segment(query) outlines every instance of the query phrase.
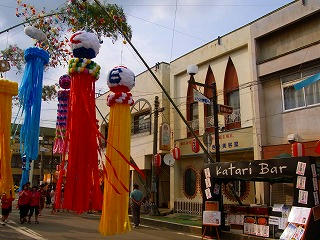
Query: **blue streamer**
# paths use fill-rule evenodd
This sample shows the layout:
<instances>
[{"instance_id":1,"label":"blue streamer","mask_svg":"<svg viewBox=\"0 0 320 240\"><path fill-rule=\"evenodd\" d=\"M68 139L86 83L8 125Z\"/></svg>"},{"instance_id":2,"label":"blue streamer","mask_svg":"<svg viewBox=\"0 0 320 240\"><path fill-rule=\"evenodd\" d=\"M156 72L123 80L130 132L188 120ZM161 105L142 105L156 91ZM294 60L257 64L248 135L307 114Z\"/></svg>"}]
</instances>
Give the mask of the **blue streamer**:
<instances>
[{"instance_id":1,"label":"blue streamer","mask_svg":"<svg viewBox=\"0 0 320 240\"><path fill-rule=\"evenodd\" d=\"M30 47L24 51L24 57L26 61L26 65L21 84L19 88L19 99L22 106L22 110L24 114L24 121L21 128L20 135L20 151L23 162L22 175L20 185L20 191L25 183L28 182L30 166L31 160L36 160L38 156L39 146L40 115L41 107L42 88L44 65L48 64L49 58L48 52L42 49L35 47Z\"/></svg>"}]
</instances>

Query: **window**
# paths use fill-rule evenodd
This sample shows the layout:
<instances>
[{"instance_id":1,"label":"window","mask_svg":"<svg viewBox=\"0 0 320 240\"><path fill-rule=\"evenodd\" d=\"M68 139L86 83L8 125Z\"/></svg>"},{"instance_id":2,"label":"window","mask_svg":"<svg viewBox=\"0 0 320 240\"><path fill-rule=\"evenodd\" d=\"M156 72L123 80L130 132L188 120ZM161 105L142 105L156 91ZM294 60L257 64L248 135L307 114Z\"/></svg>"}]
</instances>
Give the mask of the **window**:
<instances>
[{"instance_id":1,"label":"window","mask_svg":"<svg viewBox=\"0 0 320 240\"><path fill-rule=\"evenodd\" d=\"M150 111L146 111L146 112L135 114L132 118L133 121L132 126L132 134L137 134L141 133L150 132L151 130L151 124Z\"/></svg>"},{"instance_id":2,"label":"window","mask_svg":"<svg viewBox=\"0 0 320 240\"><path fill-rule=\"evenodd\" d=\"M197 176L196 171L192 168L188 168L185 170L184 179L184 192L187 198L194 198L196 194L196 186Z\"/></svg>"},{"instance_id":3,"label":"window","mask_svg":"<svg viewBox=\"0 0 320 240\"><path fill-rule=\"evenodd\" d=\"M198 102L193 102L195 103L191 103L190 106L190 115L191 119L190 119L191 121L196 120L198 120Z\"/></svg>"},{"instance_id":4,"label":"window","mask_svg":"<svg viewBox=\"0 0 320 240\"><path fill-rule=\"evenodd\" d=\"M315 82L308 86L299 90L295 90L294 87L295 84L315 74L320 72L320 67L310 69L305 71L281 77L282 90L283 96L283 108L285 111L294 109L301 108L313 105L320 103L320 81Z\"/></svg>"},{"instance_id":5,"label":"window","mask_svg":"<svg viewBox=\"0 0 320 240\"><path fill-rule=\"evenodd\" d=\"M237 88L237 90L230 92L227 93L227 101L229 106L233 107L234 110L240 109L240 104L239 91Z\"/></svg>"}]
</instances>

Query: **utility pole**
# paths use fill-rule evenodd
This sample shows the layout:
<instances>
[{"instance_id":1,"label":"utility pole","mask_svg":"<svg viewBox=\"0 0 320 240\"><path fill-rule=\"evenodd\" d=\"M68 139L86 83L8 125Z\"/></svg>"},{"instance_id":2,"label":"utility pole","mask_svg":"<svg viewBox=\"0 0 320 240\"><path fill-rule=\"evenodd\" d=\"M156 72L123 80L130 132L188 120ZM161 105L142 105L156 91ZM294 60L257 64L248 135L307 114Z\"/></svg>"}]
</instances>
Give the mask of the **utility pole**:
<instances>
[{"instance_id":1,"label":"utility pole","mask_svg":"<svg viewBox=\"0 0 320 240\"><path fill-rule=\"evenodd\" d=\"M213 108L214 128L215 143L216 157L216 162L220 162L220 153L219 136L219 131L218 114L218 106L217 99L216 84L214 81L211 86L213 94L213 102L212 100Z\"/></svg>"},{"instance_id":2,"label":"utility pole","mask_svg":"<svg viewBox=\"0 0 320 240\"><path fill-rule=\"evenodd\" d=\"M158 120L159 112L164 110L162 109L164 108L159 109L159 97L155 95L154 108L155 106L154 115L154 125L153 144L153 155L151 163L152 172L151 185L151 210L150 215L154 216L156 215L160 215L160 213L157 206L157 181L155 171L154 158L157 153L158 147L157 149L158 143Z\"/></svg>"}]
</instances>

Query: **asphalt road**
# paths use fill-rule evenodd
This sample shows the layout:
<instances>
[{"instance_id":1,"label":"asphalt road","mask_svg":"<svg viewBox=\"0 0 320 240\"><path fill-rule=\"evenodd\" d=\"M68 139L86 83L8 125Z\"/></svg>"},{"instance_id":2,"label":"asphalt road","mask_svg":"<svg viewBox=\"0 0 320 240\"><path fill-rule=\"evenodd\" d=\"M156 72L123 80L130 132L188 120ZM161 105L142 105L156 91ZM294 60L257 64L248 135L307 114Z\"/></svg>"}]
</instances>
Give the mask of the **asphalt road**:
<instances>
[{"instance_id":1,"label":"asphalt road","mask_svg":"<svg viewBox=\"0 0 320 240\"><path fill-rule=\"evenodd\" d=\"M108 237L103 237L98 233L99 216L96 215L86 214L80 216L75 214L67 213L57 213L52 215L47 208L39 218L40 224L36 225L33 220L31 224L19 224L18 210L13 210L13 213L9 217L9 222L4 226L0 225L0 240L17 240L24 239L29 240L33 239L42 240L68 240L72 239L89 240L107 239L118 240L160 240L164 239L169 240L190 240L201 239L201 237L192 235L187 233L177 232L169 230L146 226L142 226L138 229L134 229L130 232L125 234Z\"/></svg>"}]
</instances>

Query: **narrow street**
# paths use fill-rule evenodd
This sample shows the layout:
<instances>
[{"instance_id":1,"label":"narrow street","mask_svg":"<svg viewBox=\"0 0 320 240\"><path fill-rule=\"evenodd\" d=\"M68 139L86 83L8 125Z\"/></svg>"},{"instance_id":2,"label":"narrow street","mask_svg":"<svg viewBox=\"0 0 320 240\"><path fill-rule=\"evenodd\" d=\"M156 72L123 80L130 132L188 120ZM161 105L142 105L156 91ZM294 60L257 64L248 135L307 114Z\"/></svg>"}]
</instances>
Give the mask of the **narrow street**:
<instances>
[{"instance_id":1,"label":"narrow street","mask_svg":"<svg viewBox=\"0 0 320 240\"><path fill-rule=\"evenodd\" d=\"M4 226L0 225L0 240L18 240L22 239L53 240L60 239L58 240L83 239L102 239L141 240L145 239L156 240L160 240L164 239L171 240L188 240L201 239L201 237L190 234L186 234L181 232L176 232L164 229L146 226L142 226L138 229L134 229L130 232L126 234L109 237L103 237L98 233L99 215L88 215L86 214L81 216L69 213L58 213L51 215L49 210L46 209L43 214L39 218L40 224L36 225L33 220L31 224L20 224L18 212L15 208L9 218L9 222Z\"/></svg>"}]
</instances>

